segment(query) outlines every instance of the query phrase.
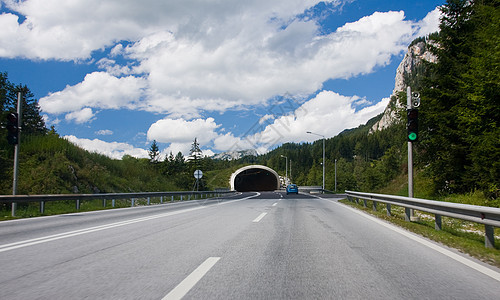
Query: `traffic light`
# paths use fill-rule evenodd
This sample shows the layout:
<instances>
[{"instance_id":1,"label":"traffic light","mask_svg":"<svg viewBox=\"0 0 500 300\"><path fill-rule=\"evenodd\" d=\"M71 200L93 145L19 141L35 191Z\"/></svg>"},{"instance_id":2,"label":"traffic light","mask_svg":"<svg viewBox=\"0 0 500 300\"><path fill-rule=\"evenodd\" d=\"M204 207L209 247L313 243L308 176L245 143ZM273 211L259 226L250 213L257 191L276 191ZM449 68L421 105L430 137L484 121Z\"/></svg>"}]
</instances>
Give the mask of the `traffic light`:
<instances>
[{"instance_id":1,"label":"traffic light","mask_svg":"<svg viewBox=\"0 0 500 300\"><path fill-rule=\"evenodd\" d=\"M18 144L19 140L19 135L18 118L18 114L16 113L9 113L7 116L7 127L6 125L7 131L7 139L9 144L14 145Z\"/></svg>"},{"instance_id":2,"label":"traffic light","mask_svg":"<svg viewBox=\"0 0 500 300\"><path fill-rule=\"evenodd\" d=\"M420 93L416 92L413 92L412 95L411 100L412 98L412 100L411 104L412 108L416 108L420 106Z\"/></svg>"},{"instance_id":3,"label":"traffic light","mask_svg":"<svg viewBox=\"0 0 500 300\"><path fill-rule=\"evenodd\" d=\"M416 109L408 109L407 112L407 133L408 141L411 142L416 142L418 139L418 110Z\"/></svg>"}]
</instances>

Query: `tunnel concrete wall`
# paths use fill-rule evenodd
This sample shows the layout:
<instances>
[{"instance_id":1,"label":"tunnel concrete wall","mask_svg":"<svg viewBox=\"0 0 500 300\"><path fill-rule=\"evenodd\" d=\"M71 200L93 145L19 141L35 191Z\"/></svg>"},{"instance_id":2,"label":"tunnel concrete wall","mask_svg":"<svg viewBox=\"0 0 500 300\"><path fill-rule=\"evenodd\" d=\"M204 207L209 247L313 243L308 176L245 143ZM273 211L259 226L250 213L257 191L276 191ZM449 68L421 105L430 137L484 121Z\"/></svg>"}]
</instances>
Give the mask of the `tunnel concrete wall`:
<instances>
[{"instance_id":1,"label":"tunnel concrete wall","mask_svg":"<svg viewBox=\"0 0 500 300\"><path fill-rule=\"evenodd\" d=\"M249 191L269 191L278 190L280 187L280 179L278 173L272 169L266 166L260 165L250 165L241 168L237 170L231 175L230 182L231 190L242 191L240 192Z\"/></svg>"}]
</instances>

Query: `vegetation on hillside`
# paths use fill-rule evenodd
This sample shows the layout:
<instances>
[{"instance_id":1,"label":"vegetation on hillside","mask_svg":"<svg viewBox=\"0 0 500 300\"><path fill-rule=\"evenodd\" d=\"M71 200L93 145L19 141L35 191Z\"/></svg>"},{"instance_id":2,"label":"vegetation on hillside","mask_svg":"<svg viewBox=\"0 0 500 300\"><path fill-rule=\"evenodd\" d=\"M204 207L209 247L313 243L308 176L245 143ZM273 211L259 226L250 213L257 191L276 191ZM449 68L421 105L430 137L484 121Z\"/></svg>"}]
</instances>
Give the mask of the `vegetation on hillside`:
<instances>
[{"instance_id":1,"label":"vegetation on hillside","mask_svg":"<svg viewBox=\"0 0 500 300\"><path fill-rule=\"evenodd\" d=\"M430 48L438 57L438 63L428 65L428 71L423 82L421 116L422 142L418 144L421 163L433 180L436 192L443 193L462 193L477 189L483 191L490 197L498 197L500 186L500 129L497 124L500 119L500 38L500 1L494 0L471 1L465 0L450 0L442 9L443 15L440 26L440 33L436 38L437 46Z\"/></svg>"}]
</instances>

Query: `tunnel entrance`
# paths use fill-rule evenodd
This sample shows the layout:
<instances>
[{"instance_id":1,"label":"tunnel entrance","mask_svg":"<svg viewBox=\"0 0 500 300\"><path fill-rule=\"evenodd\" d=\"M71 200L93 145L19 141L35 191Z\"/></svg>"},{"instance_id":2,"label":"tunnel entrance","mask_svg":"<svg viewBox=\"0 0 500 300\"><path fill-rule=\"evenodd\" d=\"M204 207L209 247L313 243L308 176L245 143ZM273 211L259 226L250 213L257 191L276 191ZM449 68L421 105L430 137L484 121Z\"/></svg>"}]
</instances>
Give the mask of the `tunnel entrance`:
<instances>
[{"instance_id":1,"label":"tunnel entrance","mask_svg":"<svg viewBox=\"0 0 500 300\"><path fill-rule=\"evenodd\" d=\"M279 175L275 171L268 167L260 165L251 165L239 169L231 175L231 189L242 192L253 191L272 191L276 190L280 188L280 184Z\"/></svg>"}]
</instances>

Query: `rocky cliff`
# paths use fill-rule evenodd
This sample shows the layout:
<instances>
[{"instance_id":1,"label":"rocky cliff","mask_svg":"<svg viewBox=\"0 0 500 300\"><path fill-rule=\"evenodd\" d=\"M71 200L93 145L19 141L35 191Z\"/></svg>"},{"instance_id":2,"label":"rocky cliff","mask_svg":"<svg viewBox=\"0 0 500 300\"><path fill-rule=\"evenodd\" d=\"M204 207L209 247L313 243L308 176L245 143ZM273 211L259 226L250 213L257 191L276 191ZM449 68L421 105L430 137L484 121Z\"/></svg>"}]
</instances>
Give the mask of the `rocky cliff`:
<instances>
[{"instance_id":1,"label":"rocky cliff","mask_svg":"<svg viewBox=\"0 0 500 300\"><path fill-rule=\"evenodd\" d=\"M401 92L405 92L407 88L409 79L413 77L424 61L435 63L437 59L428 49L428 46L430 42L424 39L420 39L412 44L408 47L408 50L396 71L395 86L389 103L385 110L383 115L379 122L378 122L371 128L371 132L381 130L388 127L398 120L397 112L404 108L406 103L406 99L403 99L403 106L398 99L398 94Z\"/></svg>"}]
</instances>

